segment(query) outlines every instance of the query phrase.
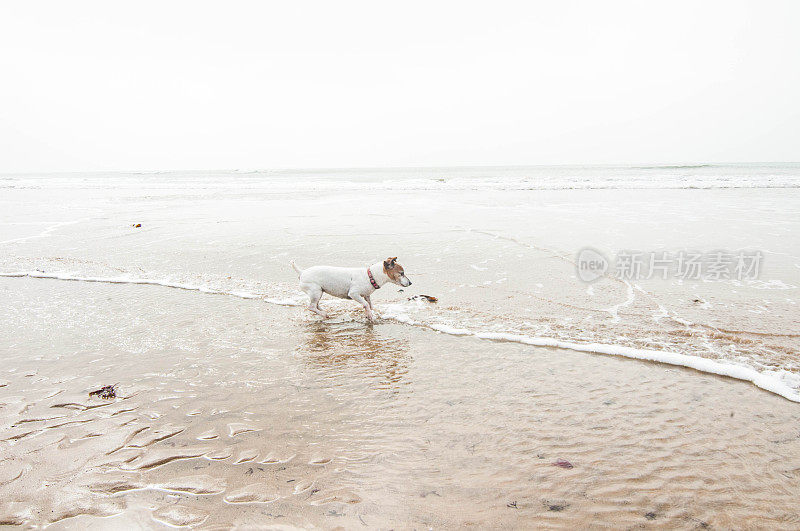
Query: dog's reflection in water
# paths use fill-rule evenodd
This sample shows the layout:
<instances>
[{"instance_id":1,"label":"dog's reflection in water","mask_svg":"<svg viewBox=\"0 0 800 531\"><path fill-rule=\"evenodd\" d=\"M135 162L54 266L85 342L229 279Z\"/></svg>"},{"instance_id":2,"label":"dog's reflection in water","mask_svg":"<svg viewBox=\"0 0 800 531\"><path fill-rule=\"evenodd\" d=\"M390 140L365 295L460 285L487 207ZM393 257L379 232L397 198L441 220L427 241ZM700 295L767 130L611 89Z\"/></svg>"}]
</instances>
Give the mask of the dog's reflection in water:
<instances>
[{"instance_id":1,"label":"dog's reflection in water","mask_svg":"<svg viewBox=\"0 0 800 531\"><path fill-rule=\"evenodd\" d=\"M331 379L348 378L361 374L378 380L374 387L392 389L398 387L409 368L408 341L387 336L375 331L372 327L366 327L360 323L328 324L321 322L307 324L304 342L298 348L298 352L311 367L323 370Z\"/></svg>"}]
</instances>

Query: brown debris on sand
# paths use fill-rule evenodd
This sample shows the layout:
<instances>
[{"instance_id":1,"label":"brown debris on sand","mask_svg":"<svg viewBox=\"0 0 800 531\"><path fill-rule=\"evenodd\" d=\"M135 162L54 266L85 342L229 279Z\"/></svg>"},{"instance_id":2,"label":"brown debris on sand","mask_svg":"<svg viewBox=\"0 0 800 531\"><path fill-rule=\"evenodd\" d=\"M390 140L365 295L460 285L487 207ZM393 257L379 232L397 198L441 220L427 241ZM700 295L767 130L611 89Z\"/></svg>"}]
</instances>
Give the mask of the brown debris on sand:
<instances>
[{"instance_id":1,"label":"brown debris on sand","mask_svg":"<svg viewBox=\"0 0 800 531\"><path fill-rule=\"evenodd\" d=\"M96 396L103 399L111 399L116 398L116 388L117 384L112 385L108 385L96 390L89 392L89 397Z\"/></svg>"},{"instance_id":2,"label":"brown debris on sand","mask_svg":"<svg viewBox=\"0 0 800 531\"><path fill-rule=\"evenodd\" d=\"M137 228L141 228L141 223L136 223L131 225L133 226L131 227Z\"/></svg>"},{"instance_id":3,"label":"brown debris on sand","mask_svg":"<svg viewBox=\"0 0 800 531\"><path fill-rule=\"evenodd\" d=\"M574 465L568 461L563 459L558 459L553 463L553 466L557 466L561 468L570 469L574 468Z\"/></svg>"},{"instance_id":4,"label":"brown debris on sand","mask_svg":"<svg viewBox=\"0 0 800 531\"><path fill-rule=\"evenodd\" d=\"M421 295L415 295L409 298L408 300L414 300L419 299L424 300L431 303L435 303L439 300L437 298L432 296L419 294Z\"/></svg>"}]
</instances>

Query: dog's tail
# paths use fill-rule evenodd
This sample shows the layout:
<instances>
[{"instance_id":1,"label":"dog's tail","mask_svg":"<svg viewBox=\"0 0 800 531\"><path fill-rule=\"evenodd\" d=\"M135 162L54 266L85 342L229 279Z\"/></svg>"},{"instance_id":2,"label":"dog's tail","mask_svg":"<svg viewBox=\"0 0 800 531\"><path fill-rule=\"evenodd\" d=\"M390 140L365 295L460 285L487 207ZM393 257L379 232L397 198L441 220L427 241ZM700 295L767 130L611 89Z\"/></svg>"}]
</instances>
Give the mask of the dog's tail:
<instances>
[{"instance_id":1,"label":"dog's tail","mask_svg":"<svg viewBox=\"0 0 800 531\"><path fill-rule=\"evenodd\" d=\"M302 270L298 268L293 259L292 261L291 259L290 263L292 267L297 273L299 279L300 274L302 274Z\"/></svg>"}]
</instances>

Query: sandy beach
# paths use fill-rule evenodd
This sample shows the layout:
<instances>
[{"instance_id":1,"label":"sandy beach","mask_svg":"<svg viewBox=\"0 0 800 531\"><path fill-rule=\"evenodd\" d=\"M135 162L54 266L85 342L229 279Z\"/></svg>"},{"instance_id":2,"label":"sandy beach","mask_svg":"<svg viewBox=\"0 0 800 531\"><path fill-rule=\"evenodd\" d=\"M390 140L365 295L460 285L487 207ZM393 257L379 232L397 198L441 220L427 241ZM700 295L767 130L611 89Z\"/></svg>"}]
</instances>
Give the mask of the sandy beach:
<instances>
[{"instance_id":1,"label":"sandy beach","mask_svg":"<svg viewBox=\"0 0 800 531\"><path fill-rule=\"evenodd\" d=\"M0 501L0 530L538 530L631 529L800 530L800 63L800 3L791 1L433 2L272 2L44 0L0 3Z\"/></svg>"},{"instance_id":2,"label":"sandy beach","mask_svg":"<svg viewBox=\"0 0 800 531\"><path fill-rule=\"evenodd\" d=\"M225 173L7 175L0 178L0 513L0 524L59 529L191 526L207 529L252 526L346 528L557 527L750 528L795 529L800 525L800 313L797 308L800 279L800 168L786 165L774 167L639 168L512 168ZM608 275L590 285L576 277L576 253L587 246L611 256L622 251L760 251L765 257L759 277L747 280L621 279ZM362 266L397 255L414 286L385 286L373 298L379 318L372 326L353 302L322 298L328 321L308 312L289 263ZM118 383L116 399L89 398L90 390ZM436 303L408 299L421 293L439 298Z\"/></svg>"}]
</instances>

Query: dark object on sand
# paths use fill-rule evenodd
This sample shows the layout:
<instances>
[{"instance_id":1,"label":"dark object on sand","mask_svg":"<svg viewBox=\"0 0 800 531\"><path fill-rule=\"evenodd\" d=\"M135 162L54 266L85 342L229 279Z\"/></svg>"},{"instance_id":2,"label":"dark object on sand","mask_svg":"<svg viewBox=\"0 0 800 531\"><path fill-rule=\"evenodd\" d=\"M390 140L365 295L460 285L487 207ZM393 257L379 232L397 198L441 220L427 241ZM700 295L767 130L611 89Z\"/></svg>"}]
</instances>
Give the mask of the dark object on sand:
<instances>
[{"instance_id":1,"label":"dark object on sand","mask_svg":"<svg viewBox=\"0 0 800 531\"><path fill-rule=\"evenodd\" d=\"M570 469L574 468L573 464L566 460L562 459L557 459L553 464L553 466L557 466L561 468Z\"/></svg>"},{"instance_id":2,"label":"dark object on sand","mask_svg":"<svg viewBox=\"0 0 800 531\"><path fill-rule=\"evenodd\" d=\"M94 391L89 392L90 397L96 396L103 399L111 399L116 398L116 384L114 385L108 385Z\"/></svg>"},{"instance_id":3,"label":"dark object on sand","mask_svg":"<svg viewBox=\"0 0 800 531\"><path fill-rule=\"evenodd\" d=\"M657 515L655 512L648 512L644 515L648 520L652 520L656 519Z\"/></svg>"},{"instance_id":4,"label":"dark object on sand","mask_svg":"<svg viewBox=\"0 0 800 531\"><path fill-rule=\"evenodd\" d=\"M426 295L414 295L407 300L410 300L421 299L431 303L435 303L439 300L437 298L432 296Z\"/></svg>"},{"instance_id":5,"label":"dark object on sand","mask_svg":"<svg viewBox=\"0 0 800 531\"><path fill-rule=\"evenodd\" d=\"M141 223L137 223L132 225L135 228L140 228L142 226Z\"/></svg>"},{"instance_id":6,"label":"dark object on sand","mask_svg":"<svg viewBox=\"0 0 800 531\"><path fill-rule=\"evenodd\" d=\"M517 503L517 501L513 501L508 503L507 502L507 507L516 509L518 508Z\"/></svg>"}]
</instances>

